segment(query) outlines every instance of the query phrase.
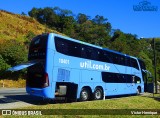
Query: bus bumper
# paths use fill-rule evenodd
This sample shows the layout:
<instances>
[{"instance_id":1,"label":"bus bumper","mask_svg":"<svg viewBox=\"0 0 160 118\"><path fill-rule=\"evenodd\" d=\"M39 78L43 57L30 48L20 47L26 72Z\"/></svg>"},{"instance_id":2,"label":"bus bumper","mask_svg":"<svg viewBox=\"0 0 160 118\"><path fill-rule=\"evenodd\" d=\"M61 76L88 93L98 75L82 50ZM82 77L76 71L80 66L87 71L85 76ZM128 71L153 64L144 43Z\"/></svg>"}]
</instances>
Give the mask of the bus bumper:
<instances>
[{"instance_id":1,"label":"bus bumper","mask_svg":"<svg viewBox=\"0 0 160 118\"><path fill-rule=\"evenodd\" d=\"M54 97L54 92L51 92L50 87L42 88L43 89L39 88L34 88L26 87L26 92L30 95L42 97L46 98L50 98L53 99Z\"/></svg>"}]
</instances>

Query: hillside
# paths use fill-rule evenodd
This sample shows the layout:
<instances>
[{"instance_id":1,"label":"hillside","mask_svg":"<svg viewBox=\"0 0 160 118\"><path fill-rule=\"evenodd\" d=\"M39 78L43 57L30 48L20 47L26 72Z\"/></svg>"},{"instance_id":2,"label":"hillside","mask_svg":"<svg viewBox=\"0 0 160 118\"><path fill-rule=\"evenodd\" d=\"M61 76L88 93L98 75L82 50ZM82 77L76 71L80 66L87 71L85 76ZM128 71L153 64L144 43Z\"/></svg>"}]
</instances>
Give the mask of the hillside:
<instances>
[{"instance_id":1,"label":"hillside","mask_svg":"<svg viewBox=\"0 0 160 118\"><path fill-rule=\"evenodd\" d=\"M5 78L10 79L8 78L13 79L14 76L17 80L21 74L22 77L24 73L25 76L25 72L14 73L16 74L14 75L5 73L6 69L13 66L27 61L28 47L29 47L30 39L34 37L33 36L44 33L44 32L48 32L59 33L56 31L52 30L41 24L33 18L28 16L21 15L15 14L2 10L0 10L0 79L4 79ZM1 85L1 80L0 82L0 87Z\"/></svg>"},{"instance_id":2,"label":"hillside","mask_svg":"<svg viewBox=\"0 0 160 118\"><path fill-rule=\"evenodd\" d=\"M33 18L32 18L28 16L24 16L16 14L11 13L6 11L0 10L0 41L2 40L6 40L7 38L7 40L11 39L22 40L23 42L23 37L27 35L29 31L30 32L33 32L35 34L40 34L46 31L48 32L52 32L59 33L55 31L47 28L47 30L44 25L41 24Z\"/></svg>"}]
</instances>

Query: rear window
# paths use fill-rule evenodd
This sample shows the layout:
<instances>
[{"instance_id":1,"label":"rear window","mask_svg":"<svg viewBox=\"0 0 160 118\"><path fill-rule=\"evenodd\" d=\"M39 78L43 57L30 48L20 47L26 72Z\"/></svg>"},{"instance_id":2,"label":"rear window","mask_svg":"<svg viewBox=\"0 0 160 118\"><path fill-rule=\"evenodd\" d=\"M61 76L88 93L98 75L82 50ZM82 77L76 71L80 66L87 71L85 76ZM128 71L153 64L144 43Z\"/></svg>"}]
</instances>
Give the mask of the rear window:
<instances>
[{"instance_id":1,"label":"rear window","mask_svg":"<svg viewBox=\"0 0 160 118\"><path fill-rule=\"evenodd\" d=\"M29 58L28 56L29 60L36 59L44 59L46 55L47 43L48 39L48 35L40 35L32 39L29 49Z\"/></svg>"}]
</instances>

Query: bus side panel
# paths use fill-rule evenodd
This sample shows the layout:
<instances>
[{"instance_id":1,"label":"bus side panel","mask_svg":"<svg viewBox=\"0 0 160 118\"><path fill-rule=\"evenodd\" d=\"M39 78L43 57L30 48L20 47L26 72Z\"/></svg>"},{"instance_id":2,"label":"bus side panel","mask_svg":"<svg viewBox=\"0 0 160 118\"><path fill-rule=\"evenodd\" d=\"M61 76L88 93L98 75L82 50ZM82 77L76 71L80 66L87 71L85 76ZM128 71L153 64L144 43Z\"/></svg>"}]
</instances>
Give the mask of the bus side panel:
<instances>
[{"instance_id":1,"label":"bus side panel","mask_svg":"<svg viewBox=\"0 0 160 118\"><path fill-rule=\"evenodd\" d=\"M81 81L82 83L86 82L91 83L95 83L102 82L101 77L101 72L99 71L94 71L85 69L81 69L82 77L81 76Z\"/></svg>"},{"instance_id":2,"label":"bus side panel","mask_svg":"<svg viewBox=\"0 0 160 118\"><path fill-rule=\"evenodd\" d=\"M125 83L117 83L118 90L117 95L121 95L130 93L130 86Z\"/></svg>"},{"instance_id":3,"label":"bus side panel","mask_svg":"<svg viewBox=\"0 0 160 118\"><path fill-rule=\"evenodd\" d=\"M78 88L79 88L80 78L80 71L82 70L76 69L71 69L70 74L70 80L71 84L72 82L76 84L78 84Z\"/></svg>"},{"instance_id":4,"label":"bus side panel","mask_svg":"<svg viewBox=\"0 0 160 118\"><path fill-rule=\"evenodd\" d=\"M106 83L105 86L105 96L108 96L117 95L117 83Z\"/></svg>"},{"instance_id":5,"label":"bus side panel","mask_svg":"<svg viewBox=\"0 0 160 118\"><path fill-rule=\"evenodd\" d=\"M48 41L47 48L48 46L47 50L46 65L46 73L48 74L49 82L49 86L47 90L45 92L47 97L50 98L54 98L55 96L54 95L55 87L55 83L52 81L56 78L53 78L53 74L54 64L54 58L55 54L54 47L54 38L53 40L54 36L53 34L50 34L48 38Z\"/></svg>"}]
</instances>

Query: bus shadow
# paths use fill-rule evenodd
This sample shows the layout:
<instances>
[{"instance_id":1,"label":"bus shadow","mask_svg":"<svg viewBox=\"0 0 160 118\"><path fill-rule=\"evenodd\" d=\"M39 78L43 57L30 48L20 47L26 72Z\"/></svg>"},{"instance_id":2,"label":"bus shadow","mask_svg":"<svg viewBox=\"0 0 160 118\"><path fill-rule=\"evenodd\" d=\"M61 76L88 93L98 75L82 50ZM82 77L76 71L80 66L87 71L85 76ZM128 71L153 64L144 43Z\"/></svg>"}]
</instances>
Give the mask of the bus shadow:
<instances>
[{"instance_id":1,"label":"bus shadow","mask_svg":"<svg viewBox=\"0 0 160 118\"><path fill-rule=\"evenodd\" d=\"M5 98L0 98L0 104L12 103L21 102L22 102L34 105L43 105L48 104L48 101L45 100L41 97L26 95L7 95L5 96L3 97Z\"/></svg>"},{"instance_id":2,"label":"bus shadow","mask_svg":"<svg viewBox=\"0 0 160 118\"><path fill-rule=\"evenodd\" d=\"M41 97L28 95L27 94L25 95L5 95L4 98L0 98L0 104L14 103L12 104L16 103L15 104L18 102L27 103L33 105L40 105L55 104L62 104L68 102L65 100L57 100L49 99L45 99Z\"/></svg>"},{"instance_id":3,"label":"bus shadow","mask_svg":"<svg viewBox=\"0 0 160 118\"><path fill-rule=\"evenodd\" d=\"M160 102L160 97L154 97L154 101L155 100Z\"/></svg>"},{"instance_id":4,"label":"bus shadow","mask_svg":"<svg viewBox=\"0 0 160 118\"><path fill-rule=\"evenodd\" d=\"M135 96L135 94L131 95L130 94L126 95L121 95L111 96L107 96L106 95L105 100L109 100L121 98L133 96ZM79 102L83 102L78 99L74 101L66 100L55 100L54 103L68 103ZM94 101L94 99L90 99L92 100L88 100L90 101Z\"/></svg>"},{"instance_id":5,"label":"bus shadow","mask_svg":"<svg viewBox=\"0 0 160 118\"><path fill-rule=\"evenodd\" d=\"M25 95L7 95L3 97L5 98L0 98L0 104L12 103L21 102L22 102L34 105L41 105L54 104L58 104L69 103L73 103L73 102L69 102L65 100L57 100L47 99L43 99L42 97L27 95L27 94ZM121 98L125 97L136 96L134 95L121 95L119 96L113 96L105 97L105 100L109 100ZM152 98L157 101L160 101L160 97L146 96L141 95L141 97L147 97ZM81 102L78 100L76 101L75 102Z\"/></svg>"},{"instance_id":6,"label":"bus shadow","mask_svg":"<svg viewBox=\"0 0 160 118\"><path fill-rule=\"evenodd\" d=\"M109 99L107 100L112 99L116 99L125 97L136 96L136 94L128 94L126 95L122 95L110 96L106 96L105 98L106 100Z\"/></svg>"}]
</instances>

